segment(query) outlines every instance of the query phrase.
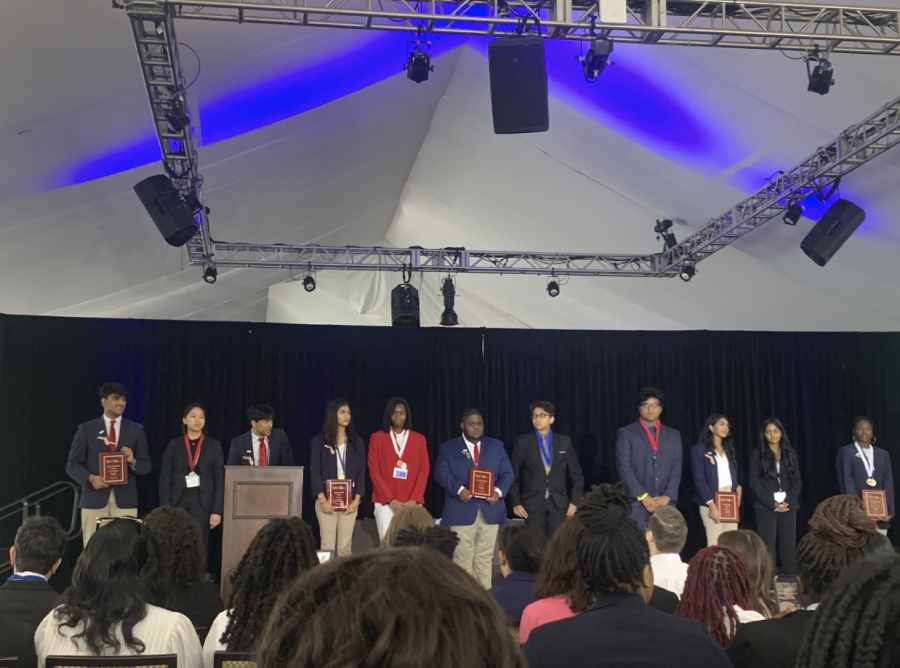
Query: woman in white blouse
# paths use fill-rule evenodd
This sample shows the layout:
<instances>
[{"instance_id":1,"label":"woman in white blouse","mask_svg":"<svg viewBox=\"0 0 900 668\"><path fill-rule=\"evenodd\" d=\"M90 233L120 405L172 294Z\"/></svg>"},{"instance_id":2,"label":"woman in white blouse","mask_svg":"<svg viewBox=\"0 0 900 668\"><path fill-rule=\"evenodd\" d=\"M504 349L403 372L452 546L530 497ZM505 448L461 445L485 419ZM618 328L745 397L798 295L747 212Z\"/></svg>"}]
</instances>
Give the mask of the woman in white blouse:
<instances>
[{"instance_id":1,"label":"woman in white blouse","mask_svg":"<svg viewBox=\"0 0 900 668\"><path fill-rule=\"evenodd\" d=\"M730 422L726 416L716 413L708 417L701 429L698 444L692 448L691 459L692 475L695 489L694 501L698 506L707 536L707 545L715 545L723 532L737 530L738 524L721 520L716 500L716 491L737 492L739 508L742 495L742 488L738 482L736 455L731 432Z\"/></svg>"},{"instance_id":2,"label":"woman in white blouse","mask_svg":"<svg viewBox=\"0 0 900 668\"><path fill-rule=\"evenodd\" d=\"M92 537L78 561L71 586L63 596L62 604L48 614L40 624L34 637L39 668L44 667L47 656L101 656L177 654L179 668L201 668L201 647L196 633L187 617L151 604L158 570L158 561L155 543L138 533L139 526L125 520L117 520L98 530Z\"/></svg>"}]
</instances>

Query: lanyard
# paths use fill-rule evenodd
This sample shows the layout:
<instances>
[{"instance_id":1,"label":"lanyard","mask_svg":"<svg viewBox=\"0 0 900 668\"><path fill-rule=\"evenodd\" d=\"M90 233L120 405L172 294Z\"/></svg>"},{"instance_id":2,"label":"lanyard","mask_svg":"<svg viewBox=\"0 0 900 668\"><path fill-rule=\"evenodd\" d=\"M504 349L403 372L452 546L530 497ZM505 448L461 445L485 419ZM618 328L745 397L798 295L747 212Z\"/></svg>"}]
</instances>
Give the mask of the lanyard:
<instances>
[{"instance_id":1,"label":"lanyard","mask_svg":"<svg viewBox=\"0 0 900 668\"><path fill-rule=\"evenodd\" d=\"M874 474L874 448L870 444L870 448L872 451L872 458L871 462L863 450L858 443L854 442L855 446L861 457L863 461L864 465L868 478L873 478Z\"/></svg>"},{"instance_id":2,"label":"lanyard","mask_svg":"<svg viewBox=\"0 0 900 668\"><path fill-rule=\"evenodd\" d=\"M656 437L654 438L651 434L650 429L642 417L639 421L643 428L650 442L652 448L654 452L658 452L658 445L661 432L661 422L657 421L656 426Z\"/></svg>"},{"instance_id":3,"label":"lanyard","mask_svg":"<svg viewBox=\"0 0 900 668\"><path fill-rule=\"evenodd\" d=\"M394 450L398 457L398 459L402 461L404 451L407 444L409 432L408 430L404 430L401 434L399 440L393 429L391 429L390 434Z\"/></svg>"},{"instance_id":4,"label":"lanyard","mask_svg":"<svg viewBox=\"0 0 900 668\"><path fill-rule=\"evenodd\" d=\"M190 440L187 434L184 435L184 440L187 452L188 461L191 472L193 472L197 464L205 435L202 432L198 442L196 451L192 459L190 444Z\"/></svg>"},{"instance_id":5,"label":"lanyard","mask_svg":"<svg viewBox=\"0 0 900 668\"><path fill-rule=\"evenodd\" d=\"M552 430L549 431L547 437L548 444L545 451L544 440L539 431L535 430L536 437L537 437L541 453L542 461L545 469L549 469L552 466L553 452L552 444L553 440L553 434Z\"/></svg>"},{"instance_id":6,"label":"lanyard","mask_svg":"<svg viewBox=\"0 0 900 668\"><path fill-rule=\"evenodd\" d=\"M347 444L346 442L343 444L344 448L344 454L342 458L339 446L335 446L335 453L339 463L344 476L347 476L346 467Z\"/></svg>"}]
</instances>

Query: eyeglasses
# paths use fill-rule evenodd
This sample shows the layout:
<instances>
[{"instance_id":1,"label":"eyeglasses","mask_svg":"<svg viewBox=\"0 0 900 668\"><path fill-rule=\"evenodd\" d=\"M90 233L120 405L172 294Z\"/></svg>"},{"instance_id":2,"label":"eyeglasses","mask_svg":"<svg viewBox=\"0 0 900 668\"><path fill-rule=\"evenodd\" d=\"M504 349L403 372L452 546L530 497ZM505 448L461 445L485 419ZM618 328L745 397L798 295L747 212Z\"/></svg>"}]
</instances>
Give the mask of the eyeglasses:
<instances>
[{"instance_id":1,"label":"eyeglasses","mask_svg":"<svg viewBox=\"0 0 900 668\"><path fill-rule=\"evenodd\" d=\"M659 403L655 403L645 402L639 405L642 407L648 409L657 409L661 408L662 405Z\"/></svg>"},{"instance_id":2,"label":"eyeglasses","mask_svg":"<svg viewBox=\"0 0 900 668\"><path fill-rule=\"evenodd\" d=\"M97 530L106 525L117 520L123 520L132 522L136 524L136 528L140 533L143 523L142 519L132 516L108 516L96 519L95 526Z\"/></svg>"},{"instance_id":3,"label":"eyeglasses","mask_svg":"<svg viewBox=\"0 0 900 668\"><path fill-rule=\"evenodd\" d=\"M532 420L548 418L552 416L546 413L541 413L539 414L533 414L532 416Z\"/></svg>"}]
</instances>

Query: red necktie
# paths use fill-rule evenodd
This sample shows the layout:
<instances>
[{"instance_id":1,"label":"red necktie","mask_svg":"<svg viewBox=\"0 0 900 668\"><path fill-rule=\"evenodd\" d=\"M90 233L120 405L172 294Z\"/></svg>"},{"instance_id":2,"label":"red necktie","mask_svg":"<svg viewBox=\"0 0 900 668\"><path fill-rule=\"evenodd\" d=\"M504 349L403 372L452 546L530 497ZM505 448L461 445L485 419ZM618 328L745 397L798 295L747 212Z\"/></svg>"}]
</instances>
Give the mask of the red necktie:
<instances>
[{"instance_id":1,"label":"red necktie","mask_svg":"<svg viewBox=\"0 0 900 668\"><path fill-rule=\"evenodd\" d=\"M474 445L474 463L476 467L478 466L480 458L480 451L479 444L477 441Z\"/></svg>"},{"instance_id":2,"label":"red necktie","mask_svg":"<svg viewBox=\"0 0 900 668\"><path fill-rule=\"evenodd\" d=\"M115 427L115 420L111 420L110 425L108 437L109 444L111 451L115 451L117 438Z\"/></svg>"},{"instance_id":3,"label":"red necktie","mask_svg":"<svg viewBox=\"0 0 900 668\"><path fill-rule=\"evenodd\" d=\"M268 461L267 450L265 441L265 437L259 437L259 451L258 466L268 466Z\"/></svg>"}]
</instances>

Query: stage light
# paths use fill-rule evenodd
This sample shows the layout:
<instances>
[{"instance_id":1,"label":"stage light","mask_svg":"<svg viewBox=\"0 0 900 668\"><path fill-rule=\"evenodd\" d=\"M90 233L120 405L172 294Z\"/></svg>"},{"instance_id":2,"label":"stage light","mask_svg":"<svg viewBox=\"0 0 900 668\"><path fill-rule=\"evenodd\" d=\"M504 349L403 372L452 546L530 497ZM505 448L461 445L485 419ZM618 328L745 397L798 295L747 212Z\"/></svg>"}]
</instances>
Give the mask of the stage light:
<instances>
[{"instance_id":1,"label":"stage light","mask_svg":"<svg viewBox=\"0 0 900 668\"><path fill-rule=\"evenodd\" d=\"M810 59L807 59L808 81L808 91L822 95L827 94L834 83L834 77L832 65L828 60L820 60L816 66L810 72L809 67ZM814 60L815 56L810 58Z\"/></svg>"},{"instance_id":2,"label":"stage light","mask_svg":"<svg viewBox=\"0 0 900 668\"><path fill-rule=\"evenodd\" d=\"M577 57L581 63L585 81L591 83L596 82L599 76L607 66L613 64L609 59L614 47L612 41L605 39L591 39L591 46L586 55Z\"/></svg>"},{"instance_id":3,"label":"stage light","mask_svg":"<svg viewBox=\"0 0 900 668\"><path fill-rule=\"evenodd\" d=\"M217 267L213 264L209 264L204 268L203 275L203 280L209 284L214 284L217 280Z\"/></svg>"},{"instance_id":4,"label":"stage light","mask_svg":"<svg viewBox=\"0 0 900 668\"><path fill-rule=\"evenodd\" d=\"M441 326L458 326L458 317L454 309L455 299L455 289L452 277L446 277L443 282L441 291L443 296L444 308L440 322Z\"/></svg>"},{"instance_id":5,"label":"stage light","mask_svg":"<svg viewBox=\"0 0 900 668\"><path fill-rule=\"evenodd\" d=\"M547 284L546 288L547 292L550 297L557 297L560 293L560 288L559 283L555 280L550 280Z\"/></svg>"},{"instance_id":6,"label":"stage light","mask_svg":"<svg viewBox=\"0 0 900 668\"><path fill-rule=\"evenodd\" d=\"M429 75L434 69L431 63L430 43L420 41L410 42L414 44L413 48L409 51L407 64L404 67L408 79L417 83L428 81Z\"/></svg>"},{"instance_id":7,"label":"stage light","mask_svg":"<svg viewBox=\"0 0 900 668\"><path fill-rule=\"evenodd\" d=\"M671 230L673 223L671 220L665 219L663 220L657 220L654 229L658 240L663 239L665 247L664 250L668 250L678 244L674 234Z\"/></svg>"},{"instance_id":8,"label":"stage light","mask_svg":"<svg viewBox=\"0 0 900 668\"><path fill-rule=\"evenodd\" d=\"M417 289L407 282L405 282L392 289L391 296L392 324L395 327L405 326L420 327L420 314L419 295Z\"/></svg>"},{"instance_id":9,"label":"stage light","mask_svg":"<svg viewBox=\"0 0 900 668\"><path fill-rule=\"evenodd\" d=\"M170 98L168 107L164 113L166 119L173 131L177 133L181 132L190 125L191 120L186 111L186 107L182 95L177 95Z\"/></svg>"},{"instance_id":10,"label":"stage light","mask_svg":"<svg viewBox=\"0 0 900 668\"><path fill-rule=\"evenodd\" d=\"M305 291L311 293L316 289L316 281L314 277L310 272L303 278L303 287Z\"/></svg>"},{"instance_id":11,"label":"stage light","mask_svg":"<svg viewBox=\"0 0 900 668\"><path fill-rule=\"evenodd\" d=\"M799 204L793 203L788 208L783 216L783 221L786 225L795 226L802 215L803 209Z\"/></svg>"},{"instance_id":12,"label":"stage light","mask_svg":"<svg viewBox=\"0 0 900 668\"><path fill-rule=\"evenodd\" d=\"M685 263L679 275L681 279L686 282L690 282L694 276L696 272L695 265L689 263Z\"/></svg>"}]
</instances>

